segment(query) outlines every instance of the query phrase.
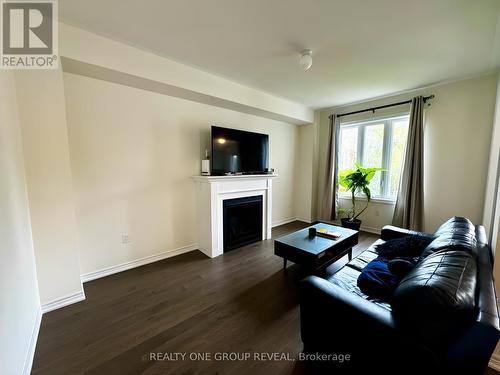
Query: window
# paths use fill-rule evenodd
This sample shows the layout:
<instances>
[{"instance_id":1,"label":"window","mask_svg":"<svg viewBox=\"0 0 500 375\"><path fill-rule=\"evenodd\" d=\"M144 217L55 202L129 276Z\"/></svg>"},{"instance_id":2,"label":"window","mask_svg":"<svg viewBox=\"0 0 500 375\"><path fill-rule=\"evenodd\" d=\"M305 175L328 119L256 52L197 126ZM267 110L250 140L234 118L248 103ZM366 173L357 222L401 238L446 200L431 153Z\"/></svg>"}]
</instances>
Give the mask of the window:
<instances>
[{"instance_id":1,"label":"window","mask_svg":"<svg viewBox=\"0 0 500 375\"><path fill-rule=\"evenodd\" d=\"M353 169L356 161L364 167L381 167L385 171L377 172L370 184L370 188L373 198L395 200L397 193L408 130L408 115L359 122L344 123L340 125L339 146L339 170L346 169Z\"/></svg>"}]
</instances>

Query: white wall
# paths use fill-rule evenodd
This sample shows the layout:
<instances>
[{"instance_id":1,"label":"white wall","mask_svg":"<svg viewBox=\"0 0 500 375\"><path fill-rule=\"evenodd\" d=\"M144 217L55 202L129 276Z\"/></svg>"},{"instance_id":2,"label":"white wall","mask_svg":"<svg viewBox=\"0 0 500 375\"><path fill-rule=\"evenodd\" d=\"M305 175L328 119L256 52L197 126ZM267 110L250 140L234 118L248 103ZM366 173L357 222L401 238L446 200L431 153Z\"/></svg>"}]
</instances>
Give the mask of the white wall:
<instances>
[{"instance_id":1,"label":"white wall","mask_svg":"<svg viewBox=\"0 0 500 375\"><path fill-rule=\"evenodd\" d=\"M425 226L428 231L433 231L444 221L451 216L455 215L467 217L477 224L481 224L483 220L484 188L486 183L490 141L492 127L497 79L496 74L437 87L432 91L437 95L428 111L425 131L424 186L424 202Z\"/></svg>"},{"instance_id":2,"label":"white wall","mask_svg":"<svg viewBox=\"0 0 500 375\"><path fill-rule=\"evenodd\" d=\"M307 222L311 222L313 217L312 208L312 203L313 196L312 191L313 187L312 183L314 170L313 167L314 159L313 161L314 151L313 147L314 143L314 133L315 129L313 124L308 125L303 125L298 127L298 133L295 160L294 172L295 178L294 182L295 190L294 200L295 204L295 216L300 220Z\"/></svg>"},{"instance_id":3,"label":"white wall","mask_svg":"<svg viewBox=\"0 0 500 375\"><path fill-rule=\"evenodd\" d=\"M64 297L76 296L83 299L83 288L81 282L78 255L78 245L73 192L69 156L62 75L62 71L16 71L16 82L23 142L28 195L30 202L30 211L41 303L47 305Z\"/></svg>"},{"instance_id":4,"label":"white wall","mask_svg":"<svg viewBox=\"0 0 500 375\"><path fill-rule=\"evenodd\" d=\"M81 269L84 274L129 261L195 244L197 239L194 185L189 176L200 174L200 160L209 144L210 124L268 133L270 136L270 164L279 175L273 182L273 222L294 218L294 178L295 158L298 130L297 126L232 111L77 75L65 73L64 77L67 111L69 140L80 244ZM122 234L128 234L130 243L122 245Z\"/></svg>"},{"instance_id":5,"label":"white wall","mask_svg":"<svg viewBox=\"0 0 500 375\"><path fill-rule=\"evenodd\" d=\"M322 111L319 129L319 163L318 192L320 196L324 175L328 122L328 115L332 113L344 113L359 109L402 101L417 95L435 94L432 105L426 108L426 118L424 152L424 212L425 230L433 231L444 221L451 216L458 215L469 217L474 223L483 223L484 192L488 166L489 149L492 127L497 78L495 74L475 78L431 87L404 94L344 107L330 109ZM360 217L364 220L364 225L378 229L392 221L393 204L375 203ZM378 111L376 115L401 112L405 106L384 111ZM373 115L365 114L357 118L366 118Z\"/></svg>"},{"instance_id":6,"label":"white wall","mask_svg":"<svg viewBox=\"0 0 500 375\"><path fill-rule=\"evenodd\" d=\"M500 206L496 205L497 212L493 213L494 202L496 194L500 195L496 190L500 181L497 181L499 168L500 146L500 74L498 80L494 121L491 137L491 143L489 156L488 175L485 194L484 213L484 217L483 219L488 235L491 235L493 249L495 249L497 237L500 212ZM498 195L496 199L500 198Z\"/></svg>"},{"instance_id":7,"label":"white wall","mask_svg":"<svg viewBox=\"0 0 500 375\"><path fill-rule=\"evenodd\" d=\"M492 250L496 257L500 250L500 191L497 192L496 201L495 205L495 189L498 189L498 183L500 186L500 181L496 181L498 177L497 173L499 168L498 161L500 150L500 75L498 75L498 82L494 122L491 139L487 185L486 188L484 210L484 221L487 226L487 232L491 237ZM494 275L497 292L500 291L500 262L497 258L494 263ZM498 345L492 357L498 366L500 362L500 345ZM492 214L493 208L495 208L495 212Z\"/></svg>"},{"instance_id":8,"label":"white wall","mask_svg":"<svg viewBox=\"0 0 500 375\"><path fill-rule=\"evenodd\" d=\"M28 373L31 366L34 347L40 316L40 304L37 283L33 245L31 237L29 210L24 169L23 153L16 98L16 91L13 72L0 71L0 230L0 320L1 324L0 343L0 373L5 375Z\"/></svg>"}]
</instances>

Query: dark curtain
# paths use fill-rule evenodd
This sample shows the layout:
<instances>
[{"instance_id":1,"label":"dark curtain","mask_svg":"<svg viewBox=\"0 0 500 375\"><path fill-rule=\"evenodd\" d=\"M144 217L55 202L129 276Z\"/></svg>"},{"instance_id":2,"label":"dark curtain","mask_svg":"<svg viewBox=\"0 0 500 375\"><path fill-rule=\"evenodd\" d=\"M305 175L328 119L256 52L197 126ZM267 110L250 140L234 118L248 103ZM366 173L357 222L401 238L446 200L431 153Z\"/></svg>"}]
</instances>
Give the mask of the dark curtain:
<instances>
[{"instance_id":1,"label":"dark curtain","mask_svg":"<svg viewBox=\"0 0 500 375\"><path fill-rule=\"evenodd\" d=\"M326 157L325 180L323 188L322 200L320 203L319 215L321 220L335 220L337 217L337 205L338 201L337 192L337 187L338 183L337 178L338 148L338 136L340 127L339 124L339 118L335 115L331 115L330 118L328 142Z\"/></svg>"},{"instance_id":2,"label":"dark curtain","mask_svg":"<svg viewBox=\"0 0 500 375\"><path fill-rule=\"evenodd\" d=\"M412 99L410 114L407 144L406 145L404 161L402 170L392 224L396 226L419 231L423 231L423 133L424 111L424 101L422 95Z\"/></svg>"}]
</instances>

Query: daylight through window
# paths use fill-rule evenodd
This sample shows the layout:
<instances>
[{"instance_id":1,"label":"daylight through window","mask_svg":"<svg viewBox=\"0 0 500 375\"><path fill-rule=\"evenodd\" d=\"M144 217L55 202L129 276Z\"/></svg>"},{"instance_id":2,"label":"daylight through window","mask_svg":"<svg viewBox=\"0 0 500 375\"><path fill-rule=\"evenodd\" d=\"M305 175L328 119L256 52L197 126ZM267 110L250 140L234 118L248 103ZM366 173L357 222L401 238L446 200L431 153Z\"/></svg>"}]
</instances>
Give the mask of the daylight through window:
<instances>
[{"instance_id":1,"label":"daylight through window","mask_svg":"<svg viewBox=\"0 0 500 375\"><path fill-rule=\"evenodd\" d=\"M400 175L403 161L408 129L408 115L358 122L340 123L338 170L353 169L356 161L364 167L382 167L384 171L378 172L371 182L370 187L373 198L395 200L397 193Z\"/></svg>"}]
</instances>

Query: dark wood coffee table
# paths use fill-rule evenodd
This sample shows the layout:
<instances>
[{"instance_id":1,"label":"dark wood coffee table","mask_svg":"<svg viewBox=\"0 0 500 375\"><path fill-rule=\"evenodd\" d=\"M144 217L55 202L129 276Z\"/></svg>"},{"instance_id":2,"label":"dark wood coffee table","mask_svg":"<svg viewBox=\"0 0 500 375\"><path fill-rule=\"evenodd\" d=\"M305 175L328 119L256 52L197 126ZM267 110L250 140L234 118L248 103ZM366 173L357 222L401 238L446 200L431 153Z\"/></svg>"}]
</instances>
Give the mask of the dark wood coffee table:
<instances>
[{"instance_id":1,"label":"dark wood coffee table","mask_svg":"<svg viewBox=\"0 0 500 375\"><path fill-rule=\"evenodd\" d=\"M275 240L274 245L274 254L284 259L283 266L286 271L287 261L289 260L297 264L300 264L308 268L313 272L322 272L331 264L345 255L347 255L350 261L352 257L352 248L358 244L358 232L354 230L319 222L309 227L283 236ZM341 236L337 239L331 239L318 236L309 239L309 228L314 227L317 229L322 228L341 233Z\"/></svg>"}]
</instances>

